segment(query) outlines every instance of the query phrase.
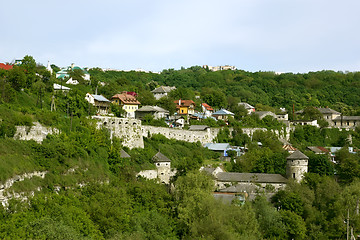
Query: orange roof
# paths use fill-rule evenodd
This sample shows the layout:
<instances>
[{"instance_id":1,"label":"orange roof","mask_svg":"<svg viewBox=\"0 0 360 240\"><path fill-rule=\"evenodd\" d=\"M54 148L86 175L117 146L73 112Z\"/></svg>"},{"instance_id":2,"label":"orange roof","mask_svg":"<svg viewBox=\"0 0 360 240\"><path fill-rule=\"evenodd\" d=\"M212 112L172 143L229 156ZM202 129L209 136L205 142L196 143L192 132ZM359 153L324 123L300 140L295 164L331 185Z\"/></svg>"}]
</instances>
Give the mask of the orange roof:
<instances>
[{"instance_id":1,"label":"orange roof","mask_svg":"<svg viewBox=\"0 0 360 240\"><path fill-rule=\"evenodd\" d=\"M213 111L213 108L211 106L206 103L202 103L202 107L203 106L207 109L205 110L212 111Z\"/></svg>"},{"instance_id":2,"label":"orange roof","mask_svg":"<svg viewBox=\"0 0 360 240\"><path fill-rule=\"evenodd\" d=\"M319 149L323 152L329 153L329 150L323 147L318 146L317 148Z\"/></svg>"},{"instance_id":3,"label":"orange roof","mask_svg":"<svg viewBox=\"0 0 360 240\"><path fill-rule=\"evenodd\" d=\"M13 65L8 64L0 63L0 69L9 70L13 68Z\"/></svg>"},{"instance_id":4,"label":"orange roof","mask_svg":"<svg viewBox=\"0 0 360 240\"><path fill-rule=\"evenodd\" d=\"M176 100L174 102L177 106L175 107L179 108L181 106L188 107L191 105L195 105L195 102L191 100ZM180 101L181 105L179 105L179 101Z\"/></svg>"},{"instance_id":5,"label":"orange roof","mask_svg":"<svg viewBox=\"0 0 360 240\"><path fill-rule=\"evenodd\" d=\"M135 97L131 95L126 93L127 92L123 92L120 94L115 94L115 95L111 97L111 100L115 99L119 99L123 104L128 104L139 105L141 104Z\"/></svg>"},{"instance_id":6,"label":"orange roof","mask_svg":"<svg viewBox=\"0 0 360 240\"><path fill-rule=\"evenodd\" d=\"M287 151L296 151L297 149L291 145L287 144L285 145L283 145L282 148Z\"/></svg>"}]
</instances>

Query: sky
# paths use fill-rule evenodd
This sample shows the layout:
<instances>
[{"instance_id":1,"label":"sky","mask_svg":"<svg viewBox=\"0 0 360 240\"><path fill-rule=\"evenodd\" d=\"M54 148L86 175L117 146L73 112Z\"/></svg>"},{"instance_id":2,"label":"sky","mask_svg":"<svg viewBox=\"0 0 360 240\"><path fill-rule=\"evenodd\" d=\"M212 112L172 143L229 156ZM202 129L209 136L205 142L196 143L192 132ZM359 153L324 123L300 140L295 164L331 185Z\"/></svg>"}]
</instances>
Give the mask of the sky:
<instances>
[{"instance_id":1,"label":"sky","mask_svg":"<svg viewBox=\"0 0 360 240\"><path fill-rule=\"evenodd\" d=\"M72 62L82 67L97 67L124 70L142 69L152 71L161 71L165 69L207 65L211 66L230 65L249 72L264 71L304 73L311 71L331 70L338 71L360 71L360 33L359 29L360 19L360 0L224 0L220 1L208 0L184 0L180 1L166 0L133 0L129 1L115 0L19 0L2 3L0 9L0 62L10 62L30 54L39 63L46 65L48 61L60 67L69 66Z\"/></svg>"}]
</instances>

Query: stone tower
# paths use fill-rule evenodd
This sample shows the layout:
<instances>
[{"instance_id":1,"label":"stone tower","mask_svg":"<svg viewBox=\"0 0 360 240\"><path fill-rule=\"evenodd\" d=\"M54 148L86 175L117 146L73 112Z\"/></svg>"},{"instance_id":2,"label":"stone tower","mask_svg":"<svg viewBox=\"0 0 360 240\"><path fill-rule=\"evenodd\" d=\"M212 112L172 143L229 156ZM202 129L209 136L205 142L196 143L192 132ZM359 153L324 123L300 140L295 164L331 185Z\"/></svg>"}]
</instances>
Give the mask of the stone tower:
<instances>
[{"instance_id":1,"label":"stone tower","mask_svg":"<svg viewBox=\"0 0 360 240\"><path fill-rule=\"evenodd\" d=\"M309 172L308 171L308 157L304 154L298 150L297 150L289 156L287 158L287 165L286 170L287 178L290 179L294 179L298 182L300 182L303 178L305 173Z\"/></svg>"},{"instance_id":2,"label":"stone tower","mask_svg":"<svg viewBox=\"0 0 360 240\"><path fill-rule=\"evenodd\" d=\"M171 170L171 160L159 151L156 155L153 156L153 160L157 169L157 176L159 179L161 184L162 183L169 184L170 180L170 177L174 175L172 171Z\"/></svg>"}]
</instances>

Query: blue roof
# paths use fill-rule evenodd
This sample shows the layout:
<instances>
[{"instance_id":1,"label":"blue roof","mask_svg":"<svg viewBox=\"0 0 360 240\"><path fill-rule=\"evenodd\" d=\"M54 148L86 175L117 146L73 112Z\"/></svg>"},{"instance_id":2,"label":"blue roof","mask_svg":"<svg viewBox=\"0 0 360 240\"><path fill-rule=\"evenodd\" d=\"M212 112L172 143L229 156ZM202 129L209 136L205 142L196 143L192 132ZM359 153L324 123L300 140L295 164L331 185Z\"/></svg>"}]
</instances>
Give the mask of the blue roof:
<instances>
[{"instance_id":1,"label":"blue roof","mask_svg":"<svg viewBox=\"0 0 360 240\"><path fill-rule=\"evenodd\" d=\"M235 115L235 114L225 109L220 109L222 110L219 110L216 112L211 115Z\"/></svg>"},{"instance_id":2,"label":"blue roof","mask_svg":"<svg viewBox=\"0 0 360 240\"><path fill-rule=\"evenodd\" d=\"M103 102L112 102L110 101L103 96L101 95L92 95L96 101Z\"/></svg>"},{"instance_id":3,"label":"blue roof","mask_svg":"<svg viewBox=\"0 0 360 240\"><path fill-rule=\"evenodd\" d=\"M228 143L208 143L203 146L211 150L216 151L224 151L229 148L230 148L230 144Z\"/></svg>"}]
</instances>

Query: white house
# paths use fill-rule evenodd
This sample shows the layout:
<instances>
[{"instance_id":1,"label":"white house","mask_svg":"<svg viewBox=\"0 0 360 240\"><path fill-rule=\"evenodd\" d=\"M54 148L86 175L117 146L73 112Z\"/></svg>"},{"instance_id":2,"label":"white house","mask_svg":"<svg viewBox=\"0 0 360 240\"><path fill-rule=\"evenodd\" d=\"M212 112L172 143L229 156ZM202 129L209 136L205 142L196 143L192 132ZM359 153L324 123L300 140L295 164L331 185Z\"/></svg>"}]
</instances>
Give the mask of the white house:
<instances>
[{"instance_id":1,"label":"white house","mask_svg":"<svg viewBox=\"0 0 360 240\"><path fill-rule=\"evenodd\" d=\"M174 85L173 87L167 86L161 86L151 91L154 95L154 96L157 100L168 95L171 91L176 89L176 88Z\"/></svg>"},{"instance_id":2,"label":"white house","mask_svg":"<svg viewBox=\"0 0 360 240\"><path fill-rule=\"evenodd\" d=\"M110 108L111 101L107 99L103 96L102 95L98 95L87 93L85 97L86 100L91 104L97 108L97 113L103 115L107 115Z\"/></svg>"},{"instance_id":3,"label":"white house","mask_svg":"<svg viewBox=\"0 0 360 240\"><path fill-rule=\"evenodd\" d=\"M80 70L82 71L84 80L90 81L90 76L89 72L82 68L78 66L75 66L74 62L73 64L72 62L71 66L65 67L67 68L63 68L58 72L56 74L56 78L61 79L65 78L66 77L70 77L69 72L69 71L74 70Z\"/></svg>"},{"instance_id":4,"label":"white house","mask_svg":"<svg viewBox=\"0 0 360 240\"><path fill-rule=\"evenodd\" d=\"M135 111L135 118L140 119L142 119L144 116L149 114L153 116L155 120L156 119L167 118L169 115L169 111L157 106L144 106Z\"/></svg>"},{"instance_id":5,"label":"white house","mask_svg":"<svg viewBox=\"0 0 360 240\"><path fill-rule=\"evenodd\" d=\"M238 102L238 106L243 106L248 112L248 114L250 114L254 112L255 112L255 107L253 107L253 106L249 104L244 102L240 102L239 104Z\"/></svg>"}]
</instances>

